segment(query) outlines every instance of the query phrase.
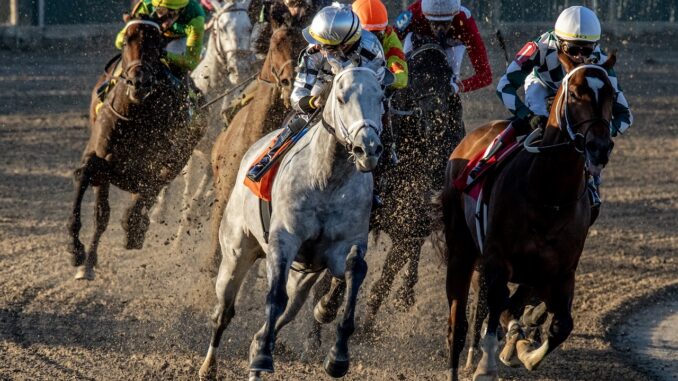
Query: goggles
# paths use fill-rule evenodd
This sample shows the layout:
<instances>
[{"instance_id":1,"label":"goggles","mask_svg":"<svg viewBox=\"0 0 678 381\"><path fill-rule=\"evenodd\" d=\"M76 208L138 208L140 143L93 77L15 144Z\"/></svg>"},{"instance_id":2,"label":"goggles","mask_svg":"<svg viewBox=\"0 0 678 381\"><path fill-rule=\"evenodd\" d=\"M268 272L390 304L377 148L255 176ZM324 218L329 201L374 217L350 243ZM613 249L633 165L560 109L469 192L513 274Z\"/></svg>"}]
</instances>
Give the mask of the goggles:
<instances>
[{"instance_id":1,"label":"goggles","mask_svg":"<svg viewBox=\"0 0 678 381\"><path fill-rule=\"evenodd\" d=\"M577 44L570 42L562 42L561 46L564 53L572 57L582 56L583 57L590 57L595 49L596 45L595 43L583 44Z\"/></svg>"}]
</instances>

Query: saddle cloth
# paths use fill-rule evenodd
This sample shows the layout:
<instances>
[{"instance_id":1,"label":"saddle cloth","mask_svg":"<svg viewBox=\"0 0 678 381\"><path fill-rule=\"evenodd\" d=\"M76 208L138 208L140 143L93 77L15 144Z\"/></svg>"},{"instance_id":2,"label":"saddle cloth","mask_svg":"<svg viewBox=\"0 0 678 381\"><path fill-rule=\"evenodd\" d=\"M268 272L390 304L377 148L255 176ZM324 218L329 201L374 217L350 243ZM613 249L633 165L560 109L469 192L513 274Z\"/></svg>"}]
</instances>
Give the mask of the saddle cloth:
<instances>
[{"instance_id":1,"label":"saddle cloth","mask_svg":"<svg viewBox=\"0 0 678 381\"><path fill-rule=\"evenodd\" d=\"M482 189L488 174L494 172L498 166L522 148L522 143L523 137L517 139L513 127L510 125L499 134L485 150L477 153L468 163L462 172L453 182L454 187L470 195L473 199L477 200ZM494 148L497 144L501 144L500 148L490 156L486 157Z\"/></svg>"}]
</instances>

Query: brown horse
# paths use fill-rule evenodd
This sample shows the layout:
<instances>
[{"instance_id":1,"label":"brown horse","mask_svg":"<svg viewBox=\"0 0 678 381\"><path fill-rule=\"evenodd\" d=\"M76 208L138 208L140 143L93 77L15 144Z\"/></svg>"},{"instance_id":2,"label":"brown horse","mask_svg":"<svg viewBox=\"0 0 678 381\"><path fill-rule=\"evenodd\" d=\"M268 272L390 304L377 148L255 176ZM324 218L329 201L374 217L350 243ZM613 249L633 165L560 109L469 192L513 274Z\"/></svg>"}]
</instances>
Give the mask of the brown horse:
<instances>
[{"instance_id":1,"label":"brown horse","mask_svg":"<svg viewBox=\"0 0 678 381\"><path fill-rule=\"evenodd\" d=\"M300 29L291 27L286 23L277 26L271 37L268 53L257 81L258 85L253 99L237 113L227 129L218 136L212 151L212 166L214 177L215 197L211 217L211 251L212 255L208 269L216 269L220 260L219 229L223 213L233 187L242 158L250 146L267 133L280 127L286 114L290 109L289 99L292 89L294 79L297 54L305 44Z\"/></svg>"},{"instance_id":2,"label":"brown horse","mask_svg":"<svg viewBox=\"0 0 678 381\"><path fill-rule=\"evenodd\" d=\"M155 21L145 18L128 21L125 28L125 40L121 60L121 74L114 78L115 84L98 112L96 90L92 94L90 117L92 124L90 137L82 157L82 164L75 172L75 185L76 195L69 223L69 233L72 239L71 248L73 265L78 266L77 279L93 279L99 241L108 224L110 213L108 199L110 183L133 194L133 204L127 211L122 223L126 236L126 249L141 249L149 223L148 212L162 187L174 179L186 163L195 145L202 135L202 130L197 122L189 126L190 116L187 103L187 90L178 84L161 60L162 42L160 27ZM79 239L81 206L85 191L90 184L94 189L96 199L94 235L88 253ZM112 66L97 82L96 89L107 79L113 77L115 71Z\"/></svg>"},{"instance_id":3,"label":"brown horse","mask_svg":"<svg viewBox=\"0 0 678 381\"><path fill-rule=\"evenodd\" d=\"M509 161L500 172L488 179L483 189L488 205L484 240L481 231L476 230L474 201L469 196L455 188L452 183L460 174L470 159L486 148L494 137L508 125L504 121L487 124L470 133L453 152L447 165L445 186L440 198L445 229L447 264L447 295L450 308L448 333L450 380L458 380L459 357L464 346L467 332L466 305L474 265L478 264L482 275L480 296L490 309L487 330L481 341L482 356L473 380L497 380L497 327L500 321L509 328L508 345L516 346L518 359L528 369L533 369L568 337L573 327L571 311L574 292L575 273L591 221L591 205L586 193L586 168L593 173L599 172L608 161L613 145L609 129L615 93L607 74L616 61L614 54L601 66L590 65L576 66L567 56L560 54L559 58L567 74L556 95L555 102L541 140L535 142L541 130L534 131L525 141L525 148ZM524 289L512 304L520 304L522 298L537 296L553 316L546 340L533 351L530 342L523 339L523 332L509 303L508 281L518 284ZM515 364L514 350L505 348L501 360L506 364Z\"/></svg>"}]
</instances>

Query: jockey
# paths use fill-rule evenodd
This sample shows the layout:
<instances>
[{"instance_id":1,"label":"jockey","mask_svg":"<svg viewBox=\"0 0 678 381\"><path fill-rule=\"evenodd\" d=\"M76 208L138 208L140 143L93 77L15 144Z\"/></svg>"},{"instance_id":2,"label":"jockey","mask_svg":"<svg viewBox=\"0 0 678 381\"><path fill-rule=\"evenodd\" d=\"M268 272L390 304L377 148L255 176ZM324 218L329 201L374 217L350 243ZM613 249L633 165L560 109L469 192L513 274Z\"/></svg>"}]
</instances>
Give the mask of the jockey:
<instances>
[{"instance_id":1,"label":"jockey","mask_svg":"<svg viewBox=\"0 0 678 381\"><path fill-rule=\"evenodd\" d=\"M260 11L254 16L257 21L253 26L250 41L250 49L254 52L258 59L264 59L267 52L272 31L269 22L269 18L272 6L274 2L278 1L285 4L293 20L293 25L305 25L308 23L310 16L314 14L316 9L320 9L325 5L329 5L328 0L261 0ZM251 7L259 7L254 2Z\"/></svg>"},{"instance_id":2,"label":"jockey","mask_svg":"<svg viewBox=\"0 0 678 381\"><path fill-rule=\"evenodd\" d=\"M461 5L459 0L416 0L408 9L399 15L396 21L396 29L403 41L405 55L416 49L416 35L437 38L447 54L449 64L452 71L451 86L455 93L470 92L490 85L493 80L486 49L475 22L469 10ZM471 77L462 80L459 75L464 54L467 51L475 72Z\"/></svg>"},{"instance_id":3,"label":"jockey","mask_svg":"<svg viewBox=\"0 0 678 381\"><path fill-rule=\"evenodd\" d=\"M358 16L351 10L350 6L335 3L320 10L314 17L311 25L303 30L303 35L309 45L300 58L293 89L290 99L293 107L299 114L287 124L267 154L248 171L248 177L254 180L279 149L290 137L297 134L306 125L310 115L320 109L324 101L323 97L329 88L334 75L343 69L352 66L368 66L374 69L379 80L383 82L386 64L382 47L378 38L369 31L362 30Z\"/></svg>"},{"instance_id":4,"label":"jockey","mask_svg":"<svg viewBox=\"0 0 678 381\"><path fill-rule=\"evenodd\" d=\"M134 8L132 18L142 14L155 15L160 23L165 37L169 41L164 54L165 59L175 75L184 76L187 72L196 68L200 60L202 50L205 19L205 14L201 5L197 0L140 0ZM118 49L122 49L125 34L124 29L117 36L115 44Z\"/></svg>"},{"instance_id":5,"label":"jockey","mask_svg":"<svg viewBox=\"0 0 678 381\"><path fill-rule=\"evenodd\" d=\"M401 89L407 87L408 81L408 69L403 50L402 44L394 29L388 26L388 15L386 7L381 0L358 0L353 2L352 8L359 18L363 29L374 33L381 41L388 69L394 76L394 80L390 87L394 89Z\"/></svg>"},{"instance_id":6,"label":"jockey","mask_svg":"<svg viewBox=\"0 0 678 381\"><path fill-rule=\"evenodd\" d=\"M554 31L549 31L524 46L518 53L498 83L497 94L504 104L515 116L514 127L518 135L525 134L532 129L546 126L549 114L547 103L549 98L555 95L565 74L558 57L558 52L563 52L577 64L592 63L602 64L608 59L598 44L601 33L601 26L597 16L592 10L582 6L573 6L564 10L557 19ZM612 85L616 91L616 98L613 109L610 127L612 136L622 133L632 124L633 118L627 101L618 83L614 70L609 70L608 74ZM594 207L601 205L597 187L601 179L597 177L588 182ZM525 104L517 97L517 91L521 86L525 90Z\"/></svg>"},{"instance_id":7,"label":"jockey","mask_svg":"<svg viewBox=\"0 0 678 381\"><path fill-rule=\"evenodd\" d=\"M497 94L504 104L516 117L515 128L526 127L533 128L545 126L549 113L547 105L548 99L555 95L565 74L557 55L560 51L566 54L576 63L603 63L608 59L597 44L600 39L601 27L597 15L591 10L582 6L574 6L564 10L557 19L554 31L549 31L523 46L498 83ZM618 85L614 69L608 72L612 84L617 93L616 101L613 110L613 119L610 127L612 136L622 133L632 124L632 117L627 101ZM525 90L525 104L518 98L517 91L521 86ZM530 129L525 129L522 133L527 133Z\"/></svg>"}]
</instances>

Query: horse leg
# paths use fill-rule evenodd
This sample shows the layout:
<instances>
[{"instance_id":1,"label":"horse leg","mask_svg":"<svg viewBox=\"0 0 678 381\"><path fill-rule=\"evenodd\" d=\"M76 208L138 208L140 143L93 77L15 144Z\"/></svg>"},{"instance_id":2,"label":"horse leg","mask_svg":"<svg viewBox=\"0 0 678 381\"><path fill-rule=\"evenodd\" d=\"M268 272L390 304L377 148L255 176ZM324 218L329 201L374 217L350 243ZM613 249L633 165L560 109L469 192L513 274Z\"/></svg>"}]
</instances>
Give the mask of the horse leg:
<instances>
[{"instance_id":1,"label":"horse leg","mask_svg":"<svg viewBox=\"0 0 678 381\"><path fill-rule=\"evenodd\" d=\"M322 342L321 341L322 324L313 317L311 329L304 344L304 353L309 353L320 348ZM313 290L314 297L313 297L311 310L315 311L315 308L324 296L329 292L332 282L333 277L329 272L325 271L323 276L316 284Z\"/></svg>"},{"instance_id":2,"label":"horse leg","mask_svg":"<svg viewBox=\"0 0 678 381\"><path fill-rule=\"evenodd\" d=\"M336 317L340 306L341 306L346 288L346 280L334 277L331 280L331 287L315 306L313 312L315 320L319 323L324 324L332 323Z\"/></svg>"},{"instance_id":3,"label":"horse leg","mask_svg":"<svg viewBox=\"0 0 678 381\"><path fill-rule=\"evenodd\" d=\"M287 232L279 230L272 233L269 243L269 252L267 258L267 269L269 290L266 301L266 319L260 335L254 337L250 350L250 372L273 372L273 353L275 342L275 324L287 307L288 297L286 286L291 264L299 249L301 244L298 238Z\"/></svg>"},{"instance_id":4,"label":"horse leg","mask_svg":"<svg viewBox=\"0 0 678 381\"><path fill-rule=\"evenodd\" d=\"M393 246L387 256L383 267L381 276L374 284L371 289L369 298L367 302L367 311L364 330L368 332L372 331L376 315L383 301L388 295L396 275L402 268L405 264L407 260L406 248L402 247L400 242L394 240Z\"/></svg>"},{"instance_id":5,"label":"horse leg","mask_svg":"<svg viewBox=\"0 0 678 381\"><path fill-rule=\"evenodd\" d=\"M205 267L209 273L214 273L218 266L218 264L221 259L221 249L219 239L219 232L224 212L228 199L223 193L217 190L212 208L210 226L211 237L210 250L208 254L208 257L205 262ZM217 183L215 183L216 189L219 189Z\"/></svg>"},{"instance_id":6,"label":"horse leg","mask_svg":"<svg viewBox=\"0 0 678 381\"><path fill-rule=\"evenodd\" d=\"M525 323L520 321L522 315L526 304L532 295L532 289L524 285L518 285L516 290L509 299L508 308L501 314L501 325L506 328L506 339L504 347L499 356L500 359L505 366L515 367L522 364L516 356L516 345L518 341L525 338L525 334L523 326Z\"/></svg>"},{"instance_id":7,"label":"horse leg","mask_svg":"<svg viewBox=\"0 0 678 381\"><path fill-rule=\"evenodd\" d=\"M241 285L250 269L260 254L260 248L255 240L246 237L244 233L234 231L235 237L229 237L224 240L224 253L228 253L222 259L215 286L217 301L214 312L211 318L212 328L212 334L209 348L205 359L199 371L200 380L208 379L216 373L216 364L215 355L224 331L235 314L235 301Z\"/></svg>"},{"instance_id":8,"label":"horse leg","mask_svg":"<svg viewBox=\"0 0 678 381\"><path fill-rule=\"evenodd\" d=\"M498 255L496 250L491 251L486 249L483 255L487 258L491 258L489 262L484 264L484 274L485 284L481 287L487 287L487 304L489 308L489 316L487 330L480 343L483 354L474 375L473 381L493 381L498 379L496 356L498 348L497 330L501 314L505 309L508 302L509 291L507 285L507 271L504 265L497 259L493 259Z\"/></svg>"},{"instance_id":9,"label":"horse leg","mask_svg":"<svg viewBox=\"0 0 678 381\"><path fill-rule=\"evenodd\" d=\"M85 248L79 238L79 233L82 226L81 219L81 205L85 192L91 181L91 162L93 156L89 156L85 161L84 165L74 171L74 175L75 191L76 195L73 204L72 213L69 219L69 230L72 240L71 246L72 262L72 266L81 266L84 262L86 258Z\"/></svg>"},{"instance_id":10,"label":"horse leg","mask_svg":"<svg viewBox=\"0 0 678 381\"><path fill-rule=\"evenodd\" d=\"M474 358L478 353L478 344L480 340L481 332L484 321L488 314L487 305L481 302L482 301L486 300L486 295L481 295L481 292L486 292L485 288L481 287L481 278L482 274L481 271L475 270L472 276L471 285L474 292L472 300L469 295L470 303L470 314L469 318L472 325L469 347L465 367L465 371L472 371Z\"/></svg>"},{"instance_id":11,"label":"horse leg","mask_svg":"<svg viewBox=\"0 0 678 381\"><path fill-rule=\"evenodd\" d=\"M97 264L98 255L97 254L98 246L102 235L108 225L110 218L110 207L108 199L109 195L110 184L106 182L98 186L93 187L96 199L95 212L95 229L85 263L78 268L75 279L80 279L93 280L95 276L94 268Z\"/></svg>"},{"instance_id":12,"label":"horse leg","mask_svg":"<svg viewBox=\"0 0 678 381\"><path fill-rule=\"evenodd\" d=\"M396 304L403 312L408 311L415 303L415 297L414 288L418 280L418 269L420 258L422 242L424 240L416 239L407 239L405 253L409 254L409 259L407 269L403 277L403 284L397 293L397 300L400 302Z\"/></svg>"},{"instance_id":13,"label":"horse leg","mask_svg":"<svg viewBox=\"0 0 678 381\"><path fill-rule=\"evenodd\" d=\"M516 346L518 357L523 364L528 370L535 370L542 360L568 338L573 328L573 319L571 313L572 303L574 292L574 274L570 274L568 278L562 281L562 283L554 287L547 293L546 302L546 306L549 312L554 314L550 325L547 338L540 347L532 350L530 341L526 340L519 340Z\"/></svg>"},{"instance_id":14,"label":"horse leg","mask_svg":"<svg viewBox=\"0 0 678 381\"><path fill-rule=\"evenodd\" d=\"M463 223L458 220L456 224L451 224L452 229L448 229L446 233L446 239L448 247L448 254L446 284L446 291L449 308L447 342L449 349L448 370L449 368L448 381L459 381L458 372L459 362L464 346L468 329L468 323L466 315L466 308L471 280L473 273L473 268L477 255L470 233L458 224Z\"/></svg>"},{"instance_id":15,"label":"horse leg","mask_svg":"<svg viewBox=\"0 0 678 381\"><path fill-rule=\"evenodd\" d=\"M192 224L197 224L201 214L198 208L199 204L204 203L205 191L210 181L210 173L211 169L205 169L208 165L203 153L198 151L194 151L185 168L184 179L184 191L182 195L181 214L180 223L176 234L177 238L174 244L176 250L179 248L185 233ZM195 178L200 176L199 181Z\"/></svg>"},{"instance_id":16,"label":"horse leg","mask_svg":"<svg viewBox=\"0 0 678 381\"><path fill-rule=\"evenodd\" d=\"M359 289L366 276L368 267L366 261L364 260L365 250L357 246L352 246L351 250L346 259L345 281L346 283L346 303L342 321L337 328L337 340L335 344L328 354L324 362L324 368L327 374L335 378L343 377L348 371L349 367L349 361L348 340L355 330L355 310Z\"/></svg>"},{"instance_id":17,"label":"horse leg","mask_svg":"<svg viewBox=\"0 0 678 381\"><path fill-rule=\"evenodd\" d=\"M126 232L126 242L125 246L127 250L136 249L142 249L146 232L150 224L150 220L148 213L154 202L154 196L153 198L140 194L133 194L133 203L128 209L122 223L123 228Z\"/></svg>"}]
</instances>

